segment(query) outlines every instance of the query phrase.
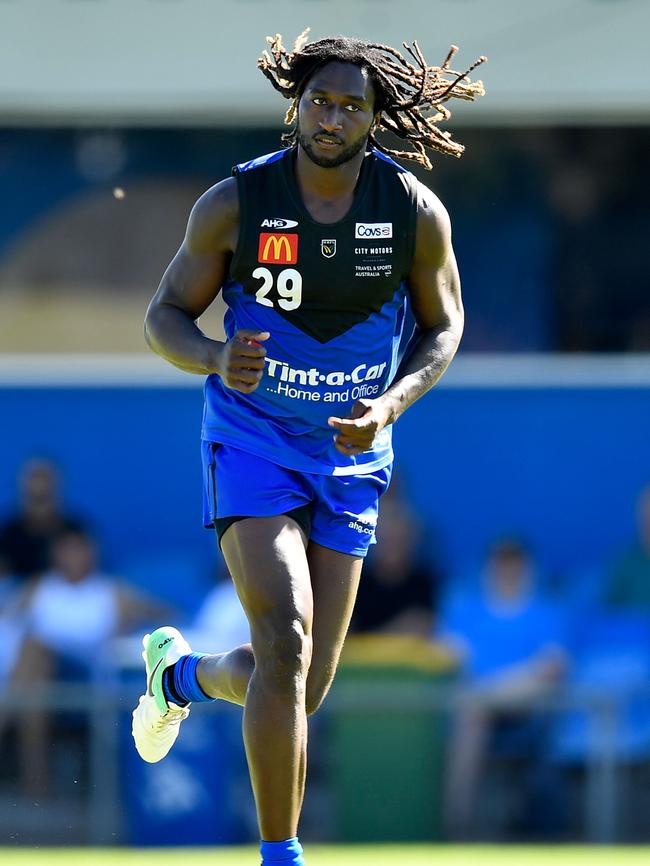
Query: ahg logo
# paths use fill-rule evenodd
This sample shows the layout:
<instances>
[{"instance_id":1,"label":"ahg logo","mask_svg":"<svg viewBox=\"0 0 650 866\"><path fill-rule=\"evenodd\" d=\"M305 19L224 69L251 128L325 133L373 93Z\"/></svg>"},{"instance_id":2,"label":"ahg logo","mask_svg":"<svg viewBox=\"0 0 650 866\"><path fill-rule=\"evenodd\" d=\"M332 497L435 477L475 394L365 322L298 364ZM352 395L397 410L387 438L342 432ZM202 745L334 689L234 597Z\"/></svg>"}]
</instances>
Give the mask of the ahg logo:
<instances>
[{"instance_id":1,"label":"ahg logo","mask_svg":"<svg viewBox=\"0 0 650 866\"><path fill-rule=\"evenodd\" d=\"M261 226L262 228L281 229L292 228L298 226L298 221L280 218L267 218L262 221Z\"/></svg>"},{"instance_id":2,"label":"ahg logo","mask_svg":"<svg viewBox=\"0 0 650 866\"><path fill-rule=\"evenodd\" d=\"M298 234L292 233L260 233L259 237L258 256L258 261L262 263L272 263L288 265L297 263L298 257Z\"/></svg>"},{"instance_id":3,"label":"ahg logo","mask_svg":"<svg viewBox=\"0 0 650 866\"><path fill-rule=\"evenodd\" d=\"M348 522L348 527L357 531L358 533L371 535L375 532L375 527L367 522L359 519Z\"/></svg>"},{"instance_id":4,"label":"ahg logo","mask_svg":"<svg viewBox=\"0 0 650 866\"><path fill-rule=\"evenodd\" d=\"M355 223L355 238L359 239L376 238L386 239L393 237L392 227L392 223Z\"/></svg>"}]
</instances>

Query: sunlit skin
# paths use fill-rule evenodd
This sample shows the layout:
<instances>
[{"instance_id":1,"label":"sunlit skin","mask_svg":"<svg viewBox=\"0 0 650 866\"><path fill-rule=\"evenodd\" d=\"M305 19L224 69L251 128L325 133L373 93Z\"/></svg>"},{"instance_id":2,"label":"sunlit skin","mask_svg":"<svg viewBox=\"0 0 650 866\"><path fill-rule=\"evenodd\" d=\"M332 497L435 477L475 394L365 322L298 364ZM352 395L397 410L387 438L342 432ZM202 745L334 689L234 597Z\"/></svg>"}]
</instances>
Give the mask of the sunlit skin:
<instances>
[{"instance_id":1,"label":"sunlit skin","mask_svg":"<svg viewBox=\"0 0 650 866\"><path fill-rule=\"evenodd\" d=\"M359 170L367 137L376 118L373 109L375 98L374 89L366 71L352 64L333 61L318 70L309 81L300 99L298 113L298 138L301 151L298 158L300 167L305 153L313 163L324 168L334 168L350 160L360 153L359 159L354 163Z\"/></svg>"},{"instance_id":2,"label":"sunlit skin","mask_svg":"<svg viewBox=\"0 0 650 866\"><path fill-rule=\"evenodd\" d=\"M366 71L350 63L332 62L324 66L311 77L300 99L298 110L298 146L296 160L296 177L307 207L315 218L322 222L334 222L343 217L351 205L355 187L363 160L370 130L378 118L374 111L375 96L373 87ZM329 213L327 206L328 199L333 205Z\"/></svg>"},{"instance_id":3,"label":"sunlit skin","mask_svg":"<svg viewBox=\"0 0 650 866\"><path fill-rule=\"evenodd\" d=\"M307 716L319 708L332 682L354 605L363 559L320 545L305 535L289 514L248 518L233 523L222 536L222 550L251 627L252 642L229 652L205 657L197 669L197 681L206 694L244 705L244 737L262 838L268 841L286 840L297 835L306 771ZM225 387L246 394L254 393L263 379L268 332L240 329L225 343L209 339L196 322L214 300L227 280L243 224L236 178L225 179L203 194L193 209L183 244L169 266L148 309L145 334L151 348L178 368L200 374L218 373ZM463 312L448 215L437 197L423 185L419 185L414 253L407 282L419 336L388 390L376 399L358 399L346 417L328 419L336 450L350 457L371 449L377 434L433 386L453 357L462 332ZM298 104L298 140L294 168L302 202L314 221L326 225L341 221L351 209L369 135L377 119L375 94L367 73L354 64L335 61L323 65L309 78Z\"/></svg>"}]
</instances>

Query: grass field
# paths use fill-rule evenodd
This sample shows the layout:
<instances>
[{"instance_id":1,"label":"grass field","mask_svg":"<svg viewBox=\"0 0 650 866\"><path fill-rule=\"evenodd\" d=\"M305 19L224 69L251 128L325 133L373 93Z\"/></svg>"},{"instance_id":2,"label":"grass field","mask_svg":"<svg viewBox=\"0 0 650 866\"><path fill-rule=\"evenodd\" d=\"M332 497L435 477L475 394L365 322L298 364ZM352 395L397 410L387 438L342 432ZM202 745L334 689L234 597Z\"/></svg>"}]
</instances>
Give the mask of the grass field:
<instances>
[{"instance_id":1,"label":"grass field","mask_svg":"<svg viewBox=\"0 0 650 866\"><path fill-rule=\"evenodd\" d=\"M525 866L627 866L650 865L650 847L572 847L460 846L456 847L412 845L398 848L393 846L309 846L308 851L308 866ZM256 849L248 848L176 849L155 850L149 849L0 849L0 863L4 866L105 866L152 866L171 861L186 866L258 866L259 862Z\"/></svg>"}]
</instances>

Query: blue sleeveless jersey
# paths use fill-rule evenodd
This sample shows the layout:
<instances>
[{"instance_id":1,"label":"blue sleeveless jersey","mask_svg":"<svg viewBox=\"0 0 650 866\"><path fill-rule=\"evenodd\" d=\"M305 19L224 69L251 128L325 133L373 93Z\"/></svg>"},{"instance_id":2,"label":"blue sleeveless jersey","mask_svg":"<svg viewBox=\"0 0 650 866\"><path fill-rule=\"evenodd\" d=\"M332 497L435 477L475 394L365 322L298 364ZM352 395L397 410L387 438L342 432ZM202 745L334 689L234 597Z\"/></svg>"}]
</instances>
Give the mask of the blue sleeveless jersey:
<instances>
[{"instance_id":1,"label":"blue sleeveless jersey","mask_svg":"<svg viewBox=\"0 0 650 866\"><path fill-rule=\"evenodd\" d=\"M264 374L256 391L249 395L227 388L216 373L206 379L202 439L231 445L291 469L310 473L344 475L372 472L389 464L393 458L390 426L379 433L371 450L351 458L338 452L332 443L335 430L327 425L328 416L347 416L356 400L381 396L394 378L405 341L405 326L408 299L406 281L414 254L418 183L412 174L376 150L366 154L350 211L338 223L322 224L313 220L302 202L294 175L294 149L271 154L235 167L240 203L240 235L223 294L227 309L224 325L228 339L240 328L268 331Z\"/></svg>"}]
</instances>

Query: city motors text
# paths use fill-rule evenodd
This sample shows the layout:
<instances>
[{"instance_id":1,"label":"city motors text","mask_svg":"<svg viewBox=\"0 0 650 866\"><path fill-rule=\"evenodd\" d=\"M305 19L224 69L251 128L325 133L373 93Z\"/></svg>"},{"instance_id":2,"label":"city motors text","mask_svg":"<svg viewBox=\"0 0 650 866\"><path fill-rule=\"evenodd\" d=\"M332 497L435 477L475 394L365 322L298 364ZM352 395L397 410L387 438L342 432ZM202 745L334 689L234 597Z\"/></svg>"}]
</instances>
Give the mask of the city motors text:
<instances>
[{"instance_id":1,"label":"city motors text","mask_svg":"<svg viewBox=\"0 0 650 866\"><path fill-rule=\"evenodd\" d=\"M362 362L349 372L337 371L326 373L314 367L307 369L294 368L287 363L266 357L267 371L270 378L276 380L276 384L275 392L293 399L304 399L316 402L345 402L363 397L376 396L380 390L380 384L367 384L382 378L387 366L386 361L372 366ZM297 386L309 386L316 387L320 385L340 387L350 385L342 391L306 391Z\"/></svg>"}]
</instances>

